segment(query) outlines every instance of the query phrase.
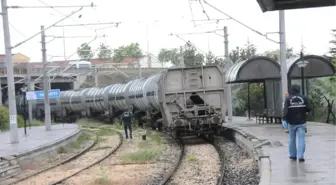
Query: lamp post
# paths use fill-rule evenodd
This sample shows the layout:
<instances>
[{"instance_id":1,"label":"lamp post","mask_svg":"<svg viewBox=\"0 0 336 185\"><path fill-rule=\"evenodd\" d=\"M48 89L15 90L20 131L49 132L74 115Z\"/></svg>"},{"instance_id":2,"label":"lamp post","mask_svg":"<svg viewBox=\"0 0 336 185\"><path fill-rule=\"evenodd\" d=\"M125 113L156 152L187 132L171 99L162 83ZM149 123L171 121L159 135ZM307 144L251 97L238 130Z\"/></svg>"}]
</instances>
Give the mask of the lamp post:
<instances>
[{"instance_id":1,"label":"lamp post","mask_svg":"<svg viewBox=\"0 0 336 185\"><path fill-rule=\"evenodd\" d=\"M23 111L24 127L24 131L26 137L27 133L26 126L27 128L26 121L26 93L28 89L26 85L24 85L21 89L21 90L23 94Z\"/></svg>"},{"instance_id":2,"label":"lamp post","mask_svg":"<svg viewBox=\"0 0 336 185\"><path fill-rule=\"evenodd\" d=\"M300 68L301 74L301 84L302 94L305 95L304 79L304 69L309 63L309 62L304 60L304 56L302 52L300 54L300 60L301 61L297 62L297 66Z\"/></svg>"}]
</instances>

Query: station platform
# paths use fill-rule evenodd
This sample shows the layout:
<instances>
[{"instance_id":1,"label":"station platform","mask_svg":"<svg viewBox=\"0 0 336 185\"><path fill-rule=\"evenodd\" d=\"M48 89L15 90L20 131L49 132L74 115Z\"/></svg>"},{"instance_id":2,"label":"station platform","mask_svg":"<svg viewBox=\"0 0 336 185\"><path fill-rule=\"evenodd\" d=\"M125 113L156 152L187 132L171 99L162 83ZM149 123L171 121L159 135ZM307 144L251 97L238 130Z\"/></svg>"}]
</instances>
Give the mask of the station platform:
<instances>
[{"instance_id":1,"label":"station platform","mask_svg":"<svg viewBox=\"0 0 336 185\"><path fill-rule=\"evenodd\" d=\"M10 137L9 132L0 132L0 157L15 156L19 158L23 156L29 155L35 152L40 152L40 151L49 149L56 145L59 145L67 142L75 137L80 134L80 126L76 124L57 124L52 126L51 131L46 131L44 126L42 126L27 128L27 136L25 136L23 128L19 128L19 143L13 144L10 143Z\"/></svg>"},{"instance_id":2,"label":"station platform","mask_svg":"<svg viewBox=\"0 0 336 185\"><path fill-rule=\"evenodd\" d=\"M306 145L305 162L301 163L290 160L288 153L288 135L280 124L256 124L255 119L249 120L245 117L233 117L232 122L225 123L225 126L230 127L239 127L239 129L255 137L259 140L271 141L273 143L279 143L275 146L270 146L262 147L265 154L269 156L271 165L271 170L270 185L298 185L302 184L317 185L332 185L336 184L336 126L328 124L312 122L307 123Z\"/></svg>"}]
</instances>

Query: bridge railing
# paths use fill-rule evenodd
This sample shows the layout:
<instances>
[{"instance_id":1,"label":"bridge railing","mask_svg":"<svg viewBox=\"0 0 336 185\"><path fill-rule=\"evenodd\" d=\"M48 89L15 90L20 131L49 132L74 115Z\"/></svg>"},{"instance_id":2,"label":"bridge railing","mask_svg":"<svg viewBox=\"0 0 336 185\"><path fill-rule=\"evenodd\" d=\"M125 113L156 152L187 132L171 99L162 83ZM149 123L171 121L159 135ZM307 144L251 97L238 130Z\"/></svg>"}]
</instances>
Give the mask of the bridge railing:
<instances>
[{"instance_id":1,"label":"bridge railing","mask_svg":"<svg viewBox=\"0 0 336 185\"><path fill-rule=\"evenodd\" d=\"M49 74L53 75L58 74L82 74L98 72L106 72L118 70L121 71L134 71L138 70L138 68L130 67L124 67L118 68L110 66L104 65L95 65L97 66L93 66L93 68L74 68L60 67L60 68L56 66L54 67L47 67L47 71L49 71ZM34 76L38 76L43 75L44 69L42 68L29 68L29 73ZM21 68L14 68L14 75L20 76L24 76L27 75L27 68ZM164 70L166 68L141 68L142 71L160 70ZM6 68L0 68L0 76L6 76L7 72Z\"/></svg>"}]
</instances>

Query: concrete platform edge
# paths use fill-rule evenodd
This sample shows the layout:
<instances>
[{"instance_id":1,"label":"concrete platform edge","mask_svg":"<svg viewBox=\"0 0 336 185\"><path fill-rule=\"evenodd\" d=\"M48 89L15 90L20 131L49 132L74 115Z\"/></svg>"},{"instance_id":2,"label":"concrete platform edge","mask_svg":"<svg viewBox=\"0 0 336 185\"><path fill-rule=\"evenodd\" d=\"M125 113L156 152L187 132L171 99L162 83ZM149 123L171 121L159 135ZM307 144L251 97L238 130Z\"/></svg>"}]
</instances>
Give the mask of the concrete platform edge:
<instances>
[{"instance_id":1,"label":"concrete platform edge","mask_svg":"<svg viewBox=\"0 0 336 185\"><path fill-rule=\"evenodd\" d=\"M28 160L37 156L55 151L58 147L64 146L74 141L82 134L81 128L82 127L78 126L78 129L62 138L50 143L37 147L25 152L19 153L19 154L15 156L20 162L20 163L26 160Z\"/></svg>"},{"instance_id":2,"label":"concrete platform edge","mask_svg":"<svg viewBox=\"0 0 336 185\"><path fill-rule=\"evenodd\" d=\"M257 149L254 147L261 142L258 138L244 131L238 127L225 126L223 130L229 130L230 134L232 138L240 147L249 152L249 155L255 160L258 162L259 171L260 179L259 185L269 185L271 182L271 161L269 155L265 154L265 153L262 146Z\"/></svg>"}]
</instances>

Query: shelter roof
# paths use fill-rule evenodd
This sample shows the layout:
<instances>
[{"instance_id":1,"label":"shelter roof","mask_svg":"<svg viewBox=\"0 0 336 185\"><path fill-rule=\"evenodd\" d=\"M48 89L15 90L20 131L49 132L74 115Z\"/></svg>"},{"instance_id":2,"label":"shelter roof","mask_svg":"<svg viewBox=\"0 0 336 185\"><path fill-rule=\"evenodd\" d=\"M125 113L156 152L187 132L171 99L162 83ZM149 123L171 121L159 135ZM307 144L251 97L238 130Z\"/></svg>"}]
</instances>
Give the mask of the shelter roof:
<instances>
[{"instance_id":1,"label":"shelter roof","mask_svg":"<svg viewBox=\"0 0 336 185\"><path fill-rule=\"evenodd\" d=\"M316 55L305 55L304 57L303 55L303 60L307 61L308 63L306 67L304 67L304 76L307 78L316 78L321 77L334 76L335 74L335 68L332 63L331 60L325 57ZM288 68L287 74L289 78L300 78L301 76L301 71L300 66L299 68L297 64L302 59L299 57L293 57L289 59L287 59L287 70Z\"/></svg>"},{"instance_id":2,"label":"shelter roof","mask_svg":"<svg viewBox=\"0 0 336 185\"><path fill-rule=\"evenodd\" d=\"M280 77L280 67L279 63L272 59L268 57L261 56L257 56L252 58L251 58L237 63L230 67L225 76L226 83L235 83L250 82L254 82L271 79L279 79Z\"/></svg>"}]
</instances>

